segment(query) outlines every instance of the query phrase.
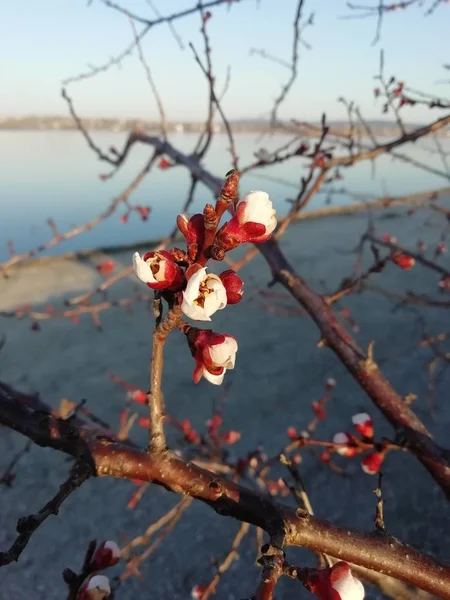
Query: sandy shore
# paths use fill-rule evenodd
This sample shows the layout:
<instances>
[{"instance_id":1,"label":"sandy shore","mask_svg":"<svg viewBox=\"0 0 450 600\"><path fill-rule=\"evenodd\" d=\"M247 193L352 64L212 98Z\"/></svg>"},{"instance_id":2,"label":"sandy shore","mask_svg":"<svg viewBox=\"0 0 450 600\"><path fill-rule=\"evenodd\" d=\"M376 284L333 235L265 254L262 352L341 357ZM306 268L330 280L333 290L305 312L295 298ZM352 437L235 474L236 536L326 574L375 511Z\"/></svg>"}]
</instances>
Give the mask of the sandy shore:
<instances>
[{"instance_id":1,"label":"sandy shore","mask_svg":"<svg viewBox=\"0 0 450 600\"><path fill-rule=\"evenodd\" d=\"M236 370L226 375L231 385L225 409L225 427L239 429L243 439L230 450L236 458L261 443L268 453L278 450L286 440L286 429L290 424L301 429L311 420L310 402L320 397L326 377L334 377L338 384L325 421L318 427L317 438L330 439L335 432L347 428L351 414L363 410L373 414L378 434L392 434L361 389L352 381L330 351L316 347L320 335L308 317L280 316L263 308L258 292L270 279L265 263L259 257L242 270L246 292L245 301L214 316L213 329L234 334L240 342ZM56 406L62 397L77 401L86 398L92 411L115 425L124 402L124 393L106 377L111 372L145 389L147 383L152 321L143 305L136 306L131 315L123 309L113 309L102 314L103 334L96 331L90 319L84 316L77 326L68 320L43 322L41 333L32 332L28 321L0 319L0 334L6 334L6 345L0 354L0 378L23 390L38 391L44 400ZM65 503L58 517L51 518L36 532L18 564L0 569L0 599L60 600L64 595L62 568L78 566L89 539L112 538L122 542L140 533L178 500L175 495L152 487L134 511L125 509L134 485L105 479L89 481ZM415 409L443 445L449 445L450 411L448 407L449 372L445 370L436 382L436 404L432 415L427 398L426 362L431 358L430 350L416 348L421 336L416 309L392 312L392 302L372 292L346 299L341 305L349 307L361 330L357 337L362 346L375 339L375 355L389 378L402 394L416 393ZM193 585L210 579L214 571L209 560L223 556L239 525L232 520L218 517L209 509L195 503L150 560L143 565L144 583L130 578L117 595L120 600L143 598L186 599ZM386 525L391 533L444 559L449 551L450 514L442 493L414 459L404 452L391 455L385 466ZM300 273L318 289L334 290L355 262L354 249L367 222L365 215L348 218L326 218L293 226L281 245ZM94 254L79 262L61 257L16 269L8 280L0 281L0 310L8 310L28 301L39 307L51 304L61 308L63 300L93 288L101 279L93 266L102 256ZM363 474L356 460L343 463L351 477L340 477L308 457L301 468L316 514L342 525L369 531L373 524L375 479ZM55 492L67 472L67 459L51 451L35 447L21 462L13 488L0 487L0 549L8 547L14 537L16 519L39 509ZM203 382L195 387L191 379L193 361L181 336L174 332L168 342L164 389L168 411L177 418L189 418L201 430L222 390ZM224 576L216 598L231 600L251 596L259 573L253 562L256 544L253 532L241 546L241 557ZM439 277L419 265L407 273L390 264L386 271L370 280L397 292L407 290L434 293ZM400 244L409 245L419 238L436 243L440 229L424 225L425 216L377 219L377 231L397 235ZM25 440L7 429L0 430L0 469L4 469L14 451L24 446ZM423 309L430 331L436 333L449 328L446 310ZM281 583L277 598L309 598L309 594L290 582ZM128 278L113 289L111 299L129 296L137 282ZM288 558L297 563L314 560L301 549L288 549ZM130 265L130 251L111 256L119 264ZM136 441L145 444L144 432L136 431ZM379 593L369 590L366 598L383 598ZM286 294L286 305L297 308ZM172 434L171 443L180 443Z\"/></svg>"}]
</instances>

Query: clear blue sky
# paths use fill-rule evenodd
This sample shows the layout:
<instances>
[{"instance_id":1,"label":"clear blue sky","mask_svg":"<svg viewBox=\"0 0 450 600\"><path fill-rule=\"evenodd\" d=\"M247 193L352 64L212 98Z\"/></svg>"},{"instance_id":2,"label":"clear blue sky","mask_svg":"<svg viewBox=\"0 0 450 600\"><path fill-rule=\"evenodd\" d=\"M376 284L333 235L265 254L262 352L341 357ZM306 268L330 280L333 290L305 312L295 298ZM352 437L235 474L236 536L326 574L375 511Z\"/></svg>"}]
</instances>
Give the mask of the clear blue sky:
<instances>
[{"instance_id":1,"label":"clear blue sky","mask_svg":"<svg viewBox=\"0 0 450 600\"><path fill-rule=\"evenodd\" d=\"M315 25L303 34L313 50L300 46L299 77L281 112L281 116L317 120L323 110L332 118L345 117L344 110L336 101L339 95L357 101L369 119L381 116L379 106L373 99L374 75L378 70L380 48L385 49L387 71L406 81L410 86L435 93L449 94L449 86L435 83L450 76L441 66L450 62L450 4L445 4L429 17L423 17L424 9L414 8L390 14L385 18L381 42L375 48L371 44L375 30L375 19L339 20L339 16L349 14L345 0L305 0L305 14L316 11ZM100 65L132 40L131 27L126 17L104 6L100 0L93 0L89 7L87 0L15 0L2 3L0 29L1 115L46 114L66 114L66 105L60 97L61 80L85 70L89 64ZM251 48L263 48L268 52L289 60L292 49L292 29L296 0L259 0L244 0L229 10L223 6L212 10L213 16L208 25L213 49L212 56L219 90L225 78L227 64L231 66L231 83L223 105L229 118L266 116L288 73L284 68L249 53ZM164 101L169 120L200 120L204 114L206 102L206 83L187 46L189 40L202 49L198 14L176 22L175 26L186 46L184 51L179 48L166 25L160 25L151 31L143 43L144 52ZM68 87L82 115L156 118L156 107L140 63L135 54L124 61L122 69L114 68L104 74ZM196 0L153 0L163 15L194 5ZM146 0L117 0L127 7L144 16L154 17ZM404 107L405 119L422 122L430 117L427 109ZM365 1L377 5L375 0Z\"/></svg>"}]
</instances>

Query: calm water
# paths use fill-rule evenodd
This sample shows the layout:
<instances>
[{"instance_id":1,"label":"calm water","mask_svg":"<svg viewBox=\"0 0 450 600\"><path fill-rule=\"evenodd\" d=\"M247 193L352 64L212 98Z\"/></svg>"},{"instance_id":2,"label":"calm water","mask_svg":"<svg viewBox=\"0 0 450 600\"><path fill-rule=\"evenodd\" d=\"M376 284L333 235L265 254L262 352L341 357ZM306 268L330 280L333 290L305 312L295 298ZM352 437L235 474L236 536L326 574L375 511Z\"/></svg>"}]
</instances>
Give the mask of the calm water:
<instances>
[{"instance_id":1,"label":"calm water","mask_svg":"<svg viewBox=\"0 0 450 600\"><path fill-rule=\"evenodd\" d=\"M149 147L135 146L128 161L113 179L102 183L98 175L108 171L108 166L97 160L78 132L2 132L0 136L0 261L7 258L7 241L13 241L16 252L22 252L46 241L51 236L46 219L53 218L61 232L96 216L128 185L149 157ZM121 209L90 232L84 233L50 250L52 254L101 246L131 243L138 240L162 237L169 232L176 216L185 200L189 179L185 169L178 167L165 171L155 168L130 199L133 204L148 204L153 208L149 220L144 223L134 213L126 225L120 222ZM355 192L382 194L402 194L448 185L448 180L408 166L400 162L383 157L377 161L375 175L367 162L343 172L344 180L337 184ZM305 173L304 161L296 160L287 164L253 172L244 177L242 191L261 189L268 191L281 215L287 210L286 200L295 192L294 188L264 179L265 175L295 182ZM254 152L258 147L275 148L289 139L278 135L262 139L256 134L242 134L235 137L242 166L252 161ZM218 175L224 175L231 165L225 136L218 136L204 164ZM408 155L441 169L442 159L433 150L433 144L430 140L408 148ZM121 148L126 134L101 132L95 134L95 139L105 150L111 145ZM172 135L172 143L185 151L191 150L197 137L189 134ZM200 210L206 201L212 200L209 191L199 185L192 210ZM341 204L352 201L345 194L333 195L333 203ZM318 195L311 204L311 208L320 206L325 201L325 195ZM441 142L450 152L450 139Z\"/></svg>"}]
</instances>

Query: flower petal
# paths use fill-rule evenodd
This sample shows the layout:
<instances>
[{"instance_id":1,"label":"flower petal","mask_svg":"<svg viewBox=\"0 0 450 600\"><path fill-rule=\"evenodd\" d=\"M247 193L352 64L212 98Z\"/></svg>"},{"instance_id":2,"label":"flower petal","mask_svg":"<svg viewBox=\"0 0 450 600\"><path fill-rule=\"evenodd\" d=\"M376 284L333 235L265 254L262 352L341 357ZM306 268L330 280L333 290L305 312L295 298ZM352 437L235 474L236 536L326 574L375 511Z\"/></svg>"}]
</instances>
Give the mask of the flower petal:
<instances>
[{"instance_id":1,"label":"flower petal","mask_svg":"<svg viewBox=\"0 0 450 600\"><path fill-rule=\"evenodd\" d=\"M222 384L226 371L224 368L222 374L218 375L214 375L205 369L203 369L203 376L206 380L215 385L219 385Z\"/></svg>"},{"instance_id":2,"label":"flower petal","mask_svg":"<svg viewBox=\"0 0 450 600\"><path fill-rule=\"evenodd\" d=\"M185 292L183 294L184 299L188 302L192 303L198 298L200 285L205 277L206 275L206 268L202 267L192 275L188 281Z\"/></svg>"},{"instance_id":3,"label":"flower petal","mask_svg":"<svg viewBox=\"0 0 450 600\"><path fill-rule=\"evenodd\" d=\"M136 275L142 282L147 283L155 283L157 282L148 264L141 258L139 253L135 252L133 255L133 268Z\"/></svg>"},{"instance_id":4,"label":"flower petal","mask_svg":"<svg viewBox=\"0 0 450 600\"><path fill-rule=\"evenodd\" d=\"M183 292L183 299L181 307L183 313L188 317L194 320L205 321L211 321L210 316L206 313L205 309L196 304L187 301L186 296L186 292Z\"/></svg>"},{"instance_id":5,"label":"flower petal","mask_svg":"<svg viewBox=\"0 0 450 600\"><path fill-rule=\"evenodd\" d=\"M222 366L227 369L233 369L235 365L236 354L238 349L238 345L235 339L231 336L227 336L223 344L214 345L209 348L209 352L212 360L214 364L218 366Z\"/></svg>"}]
</instances>

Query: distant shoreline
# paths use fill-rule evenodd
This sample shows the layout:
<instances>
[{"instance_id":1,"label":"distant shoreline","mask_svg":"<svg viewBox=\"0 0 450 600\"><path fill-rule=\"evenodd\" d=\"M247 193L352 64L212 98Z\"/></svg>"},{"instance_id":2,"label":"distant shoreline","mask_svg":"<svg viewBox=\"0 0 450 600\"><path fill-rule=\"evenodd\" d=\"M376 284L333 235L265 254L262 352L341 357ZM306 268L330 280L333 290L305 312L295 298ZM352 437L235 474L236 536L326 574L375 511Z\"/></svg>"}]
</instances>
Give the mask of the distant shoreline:
<instances>
[{"instance_id":1,"label":"distant shoreline","mask_svg":"<svg viewBox=\"0 0 450 600\"><path fill-rule=\"evenodd\" d=\"M0 117L0 130L7 131L77 131L77 126L71 117L63 116L27 116L25 117ZM117 132L127 132L138 129L156 133L160 132L159 122L149 121L138 119L98 118L92 117L83 119L83 125L87 130ZM230 123L234 133L265 133L272 132L291 134L295 133L304 137L315 137L318 125L313 124L309 127L305 125L289 125L288 131L281 126L271 127L269 123L261 121L241 120ZM167 124L167 130L171 133L200 133L204 128L205 124L201 122L172 122ZM399 134L399 129L394 123L379 121L369 121L368 124L375 135L384 136L394 136ZM329 125L331 129L330 133L336 133L342 135L349 135L349 123L332 121ZM227 133L222 123L217 123L213 125L214 133L220 134ZM436 133L444 137L450 137L450 129L445 129ZM352 133L367 134L363 128L357 129ZM406 129L413 129L421 125L411 123Z\"/></svg>"}]
</instances>

